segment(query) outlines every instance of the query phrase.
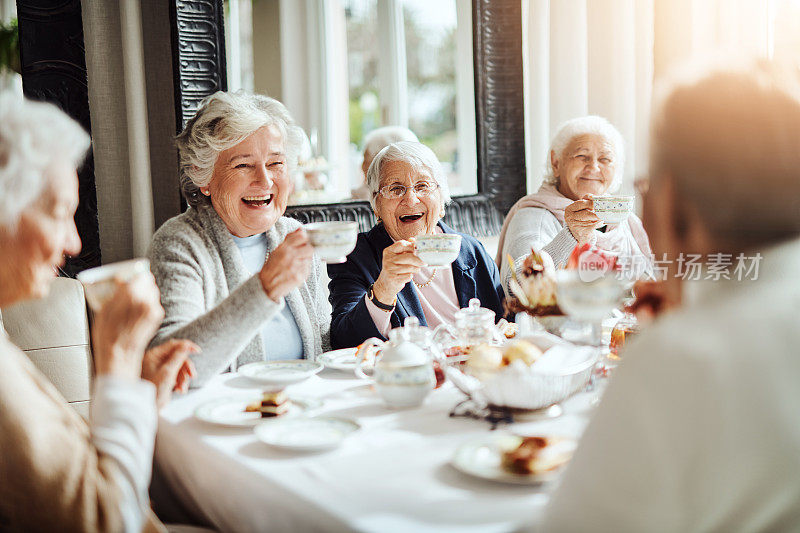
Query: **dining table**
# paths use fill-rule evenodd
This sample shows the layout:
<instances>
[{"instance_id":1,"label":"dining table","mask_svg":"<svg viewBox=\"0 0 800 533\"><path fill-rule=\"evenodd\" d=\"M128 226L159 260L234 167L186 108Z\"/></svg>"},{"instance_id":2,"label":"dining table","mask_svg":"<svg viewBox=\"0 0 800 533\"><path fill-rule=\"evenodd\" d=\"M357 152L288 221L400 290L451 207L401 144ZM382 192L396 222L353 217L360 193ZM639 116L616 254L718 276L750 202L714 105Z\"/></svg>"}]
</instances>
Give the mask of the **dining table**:
<instances>
[{"instance_id":1,"label":"dining table","mask_svg":"<svg viewBox=\"0 0 800 533\"><path fill-rule=\"evenodd\" d=\"M359 379L350 373L328 368L304 381L285 388L288 397L308 409L301 416L343 419L357 423L359 429L346 437L337 448L324 451L299 451L272 446L261 441L251 427L226 427L197 418L198 408L220 399L259 399L264 386L239 373L224 373L184 395L178 396L161 412L156 443L154 466L159 482L195 521L225 532L295 531L424 532L499 532L523 530L535 523L558 479L540 483L514 483L466 473L453 462L460 447L502 435L552 435L578 439L586 426L603 386L591 387L570 397L553 410L531 413L494 426L486 418L450 415L464 407L465 395L449 382L431 392L420 407L395 410L386 406L369 380Z\"/></svg>"}]
</instances>

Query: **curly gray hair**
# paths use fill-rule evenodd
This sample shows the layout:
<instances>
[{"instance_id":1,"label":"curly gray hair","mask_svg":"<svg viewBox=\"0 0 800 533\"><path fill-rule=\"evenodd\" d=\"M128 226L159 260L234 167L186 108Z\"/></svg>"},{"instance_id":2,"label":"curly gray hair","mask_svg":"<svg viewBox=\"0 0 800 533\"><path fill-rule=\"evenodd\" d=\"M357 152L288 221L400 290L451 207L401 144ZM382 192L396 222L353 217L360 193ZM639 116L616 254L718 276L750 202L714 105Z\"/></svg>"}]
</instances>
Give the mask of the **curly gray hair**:
<instances>
[{"instance_id":1,"label":"curly gray hair","mask_svg":"<svg viewBox=\"0 0 800 533\"><path fill-rule=\"evenodd\" d=\"M410 165L415 172L426 172L439 185L441 193L441 203L442 215L445 208L451 201L447 179L440 163L433 151L425 145L418 142L406 141L401 141L386 146L376 155L369 167L366 178L366 184L370 192L370 200L373 211L376 211L376 200L379 193L381 174L385 165L390 162L402 162Z\"/></svg>"},{"instance_id":2,"label":"curly gray hair","mask_svg":"<svg viewBox=\"0 0 800 533\"><path fill-rule=\"evenodd\" d=\"M622 184L625 162L625 144L622 135L607 119L594 115L573 118L561 124L551 142L547 157L547 166L543 181L555 186L559 186L559 179L555 177L550 155L551 151L555 153L557 158L561 158L564 150L572 139L578 136L589 134L598 135L602 137L611 144L616 160L615 164L616 172L609 189L612 193L618 191Z\"/></svg>"},{"instance_id":3,"label":"curly gray hair","mask_svg":"<svg viewBox=\"0 0 800 533\"><path fill-rule=\"evenodd\" d=\"M46 183L47 173L56 163L66 161L76 168L82 163L90 144L89 136L78 123L52 104L28 100L10 93L0 95L0 227L14 228L21 214L41 193Z\"/></svg>"},{"instance_id":4,"label":"curly gray hair","mask_svg":"<svg viewBox=\"0 0 800 533\"><path fill-rule=\"evenodd\" d=\"M200 188L208 185L212 178L214 166L220 153L235 146L262 127L271 125L277 127L283 137L290 171L295 168L304 136L303 130L298 126L284 105L273 98L256 94L248 94L242 91L232 92L218 91L202 101L199 108L176 139L180 157L180 181L183 194L189 204L194 205L207 200L200 192Z\"/></svg>"}]
</instances>

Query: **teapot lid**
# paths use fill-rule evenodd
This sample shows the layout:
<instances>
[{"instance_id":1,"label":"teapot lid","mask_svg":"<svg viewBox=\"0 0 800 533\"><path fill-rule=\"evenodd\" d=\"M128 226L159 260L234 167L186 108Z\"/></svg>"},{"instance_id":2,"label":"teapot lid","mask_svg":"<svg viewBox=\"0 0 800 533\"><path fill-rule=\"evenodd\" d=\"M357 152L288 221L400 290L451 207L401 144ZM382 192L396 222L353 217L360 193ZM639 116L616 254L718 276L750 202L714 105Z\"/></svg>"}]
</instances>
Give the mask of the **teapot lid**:
<instances>
[{"instance_id":1,"label":"teapot lid","mask_svg":"<svg viewBox=\"0 0 800 533\"><path fill-rule=\"evenodd\" d=\"M486 321L490 320L494 322L496 313L490 309L481 307L480 299L473 298L468 301L468 307L461 309L454 314L457 321L467 320L468 321Z\"/></svg>"},{"instance_id":2,"label":"teapot lid","mask_svg":"<svg viewBox=\"0 0 800 533\"><path fill-rule=\"evenodd\" d=\"M426 354L425 350L415 343L419 335L426 335L425 328L420 327L418 318L410 316L405 319L404 326L392 329L389 333L390 341L391 346L383 349L381 360L382 362L396 365L414 365L423 364L429 361L430 357Z\"/></svg>"}]
</instances>

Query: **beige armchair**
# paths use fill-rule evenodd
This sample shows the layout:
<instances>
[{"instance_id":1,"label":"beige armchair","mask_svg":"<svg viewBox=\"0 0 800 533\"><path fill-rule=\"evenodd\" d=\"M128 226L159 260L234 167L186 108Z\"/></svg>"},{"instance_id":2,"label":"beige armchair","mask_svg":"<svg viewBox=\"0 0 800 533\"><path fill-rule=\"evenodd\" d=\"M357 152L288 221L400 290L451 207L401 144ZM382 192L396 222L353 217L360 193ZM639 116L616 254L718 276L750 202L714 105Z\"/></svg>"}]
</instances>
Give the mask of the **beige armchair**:
<instances>
[{"instance_id":1,"label":"beige armchair","mask_svg":"<svg viewBox=\"0 0 800 533\"><path fill-rule=\"evenodd\" d=\"M49 295L43 299L26 301L2 310L2 323L12 342L23 350L39 370L51 380L59 391L80 414L87 417L90 397L90 381L92 373L91 347L87 311L82 285L74 279L56 278L51 285Z\"/></svg>"}]
</instances>

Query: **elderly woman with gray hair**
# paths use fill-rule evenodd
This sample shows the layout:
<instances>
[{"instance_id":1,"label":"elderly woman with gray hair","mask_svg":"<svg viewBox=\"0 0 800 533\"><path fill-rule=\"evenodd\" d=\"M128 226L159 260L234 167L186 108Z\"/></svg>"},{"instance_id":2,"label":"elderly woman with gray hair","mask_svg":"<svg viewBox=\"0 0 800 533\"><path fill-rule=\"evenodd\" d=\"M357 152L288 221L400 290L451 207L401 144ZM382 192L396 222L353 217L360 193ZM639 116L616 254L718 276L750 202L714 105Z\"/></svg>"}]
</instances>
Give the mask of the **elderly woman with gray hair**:
<instances>
[{"instance_id":1,"label":"elderly woman with gray hair","mask_svg":"<svg viewBox=\"0 0 800 533\"><path fill-rule=\"evenodd\" d=\"M532 247L548 252L557 267L564 266L572 250L579 244L590 243L607 250L620 253L634 264L640 259L638 266L649 268L651 249L640 219L634 213L620 224L604 225L593 210L593 197L617 191L621 187L624 164L624 141L617 129L604 118L597 116L586 116L570 120L561 125L551 143L549 154L549 169L539 190L520 199L509 211L503 225L498 246L497 264L502 265L501 272L505 281L511 274L505 257L511 256L519 266L523 257L530 254Z\"/></svg>"},{"instance_id":2,"label":"elderly woman with gray hair","mask_svg":"<svg viewBox=\"0 0 800 533\"><path fill-rule=\"evenodd\" d=\"M219 92L205 99L177 139L180 154L181 184L190 209L166 222L155 234L149 254L153 274L160 289L165 318L153 342L175 337L188 338L200 346L203 352L194 358L200 384L219 373L248 362L305 358L313 359L328 348L330 309L324 294L324 271L298 221L283 216L291 189L290 173L295 164L303 133L281 103L267 96Z\"/></svg>"},{"instance_id":3,"label":"elderly woman with gray hair","mask_svg":"<svg viewBox=\"0 0 800 533\"><path fill-rule=\"evenodd\" d=\"M479 298L483 306L495 311L499 320L502 316L502 290L497 266L478 240L463 233L459 254L452 267L435 270L426 266L415 252L415 239L422 235L438 233L457 233L441 221L450 198L446 177L434 153L428 147L416 142L396 142L382 149L373 160L367 172L367 184L371 192L371 204L379 223L368 232L359 234L356 246L345 263L328 265L330 295L333 311L331 329L331 343L334 348L355 346L371 337L386 338L390 329L400 325L407 316L416 316L422 325L435 326L443 322L452 323L455 312L466 305L471 298Z\"/></svg>"},{"instance_id":4,"label":"elderly woman with gray hair","mask_svg":"<svg viewBox=\"0 0 800 533\"><path fill-rule=\"evenodd\" d=\"M65 398L0 328L0 505L0 530L18 531L162 531L161 526L149 510L148 491L157 421L157 399L164 399L188 377L181 373L193 345L186 341L174 341L144 352L163 315L154 281L150 274L141 274L127 282L119 282L114 297L95 312L92 327L92 355L94 370L91 416L87 422L67 405ZM53 105L29 101L9 94L0 96L0 298L0 309L47 294L56 269L64 265L64 255L76 255L82 246L73 217L79 202L77 170L91 142L81 126Z\"/></svg>"}]
</instances>

